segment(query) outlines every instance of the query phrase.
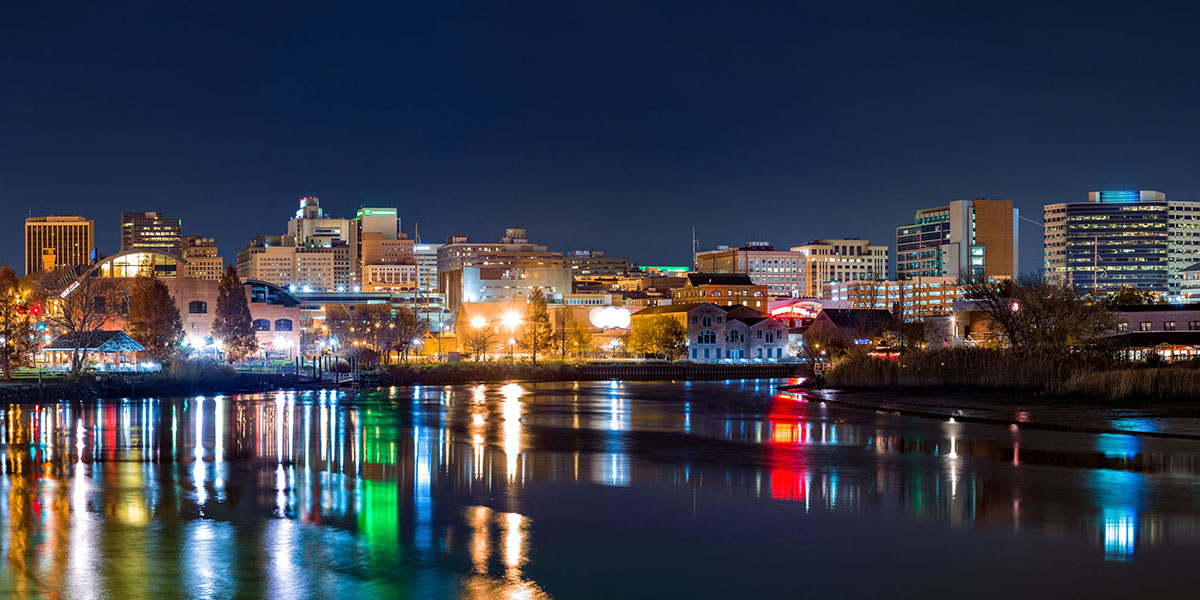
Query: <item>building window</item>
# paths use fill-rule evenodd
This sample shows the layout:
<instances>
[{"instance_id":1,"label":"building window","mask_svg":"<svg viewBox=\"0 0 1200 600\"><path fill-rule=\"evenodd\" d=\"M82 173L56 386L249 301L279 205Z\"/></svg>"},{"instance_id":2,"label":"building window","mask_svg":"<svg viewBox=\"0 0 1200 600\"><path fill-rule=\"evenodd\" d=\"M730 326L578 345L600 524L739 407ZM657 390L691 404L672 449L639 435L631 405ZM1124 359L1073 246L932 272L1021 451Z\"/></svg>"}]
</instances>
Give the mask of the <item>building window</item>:
<instances>
[{"instance_id":1,"label":"building window","mask_svg":"<svg viewBox=\"0 0 1200 600\"><path fill-rule=\"evenodd\" d=\"M716 333L710 330L706 330L701 332L700 332L697 338L697 342L700 344L716 344Z\"/></svg>"},{"instance_id":2,"label":"building window","mask_svg":"<svg viewBox=\"0 0 1200 600\"><path fill-rule=\"evenodd\" d=\"M737 330L733 330L728 333L728 338L729 342L734 343L741 343L745 341L743 332Z\"/></svg>"},{"instance_id":3,"label":"building window","mask_svg":"<svg viewBox=\"0 0 1200 600\"><path fill-rule=\"evenodd\" d=\"M696 348L692 348L691 351L691 358L696 360L698 351Z\"/></svg>"},{"instance_id":4,"label":"building window","mask_svg":"<svg viewBox=\"0 0 1200 600\"><path fill-rule=\"evenodd\" d=\"M275 328L275 331L292 331L293 323L291 319L277 319L274 324Z\"/></svg>"},{"instance_id":5,"label":"building window","mask_svg":"<svg viewBox=\"0 0 1200 600\"><path fill-rule=\"evenodd\" d=\"M1164 331L1176 331L1176 321L1168 321L1164 323Z\"/></svg>"},{"instance_id":6,"label":"building window","mask_svg":"<svg viewBox=\"0 0 1200 600\"><path fill-rule=\"evenodd\" d=\"M702 326L707 327L711 327L712 325L712 319L710 316L706 315L702 318Z\"/></svg>"},{"instance_id":7,"label":"building window","mask_svg":"<svg viewBox=\"0 0 1200 600\"><path fill-rule=\"evenodd\" d=\"M1117 331L1120 333L1129 332L1129 324L1126 322L1121 322L1117 324ZM1195 321L1190 323L1196 323Z\"/></svg>"},{"instance_id":8,"label":"building window","mask_svg":"<svg viewBox=\"0 0 1200 600\"><path fill-rule=\"evenodd\" d=\"M1189 321L1189 330L1200 330L1200 321Z\"/></svg>"},{"instance_id":9,"label":"building window","mask_svg":"<svg viewBox=\"0 0 1200 600\"><path fill-rule=\"evenodd\" d=\"M721 324L722 322L722 316L718 315L715 317L715 321L717 324Z\"/></svg>"},{"instance_id":10,"label":"building window","mask_svg":"<svg viewBox=\"0 0 1200 600\"><path fill-rule=\"evenodd\" d=\"M773 338L773 332L769 331L767 332L766 333L765 342L768 343L773 343L774 339Z\"/></svg>"},{"instance_id":11,"label":"building window","mask_svg":"<svg viewBox=\"0 0 1200 600\"><path fill-rule=\"evenodd\" d=\"M759 329L761 330L757 330L756 334L756 338L761 340L763 337L763 330Z\"/></svg>"},{"instance_id":12,"label":"building window","mask_svg":"<svg viewBox=\"0 0 1200 600\"><path fill-rule=\"evenodd\" d=\"M206 302L200 301L190 301L188 305L188 310L189 314L207 314L207 306Z\"/></svg>"},{"instance_id":13,"label":"building window","mask_svg":"<svg viewBox=\"0 0 1200 600\"><path fill-rule=\"evenodd\" d=\"M691 324L695 325L696 324L698 323L698 318L696 315L692 315L691 318Z\"/></svg>"},{"instance_id":14,"label":"building window","mask_svg":"<svg viewBox=\"0 0 1200 600\"><path fill-rule=\"evenodd\" d=\"M257 332L261 332L270 331L270 322L265 319L255 319L252 323L253 330Z\"/></svg>"},{"instance_id":15,"label":"building window","mask_svg":"<svg viewBox=\"0 0 1200 600\"><path fill-rule=\"evenodd\" d=\"M1140 325L1140 331L1146 332L1151 331L1151 322L1141 322Z\"/></svg>"}]
</instances>

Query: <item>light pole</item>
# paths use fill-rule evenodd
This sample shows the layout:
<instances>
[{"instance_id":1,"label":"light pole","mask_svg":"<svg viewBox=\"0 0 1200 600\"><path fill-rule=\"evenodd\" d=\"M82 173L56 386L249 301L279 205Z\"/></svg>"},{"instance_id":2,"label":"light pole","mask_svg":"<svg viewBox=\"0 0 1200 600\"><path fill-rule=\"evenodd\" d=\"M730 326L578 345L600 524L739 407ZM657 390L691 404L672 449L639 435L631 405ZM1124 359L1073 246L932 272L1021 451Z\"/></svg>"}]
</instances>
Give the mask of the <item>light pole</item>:
<instances>
[{"instance_id":1,"label":"light pole","mask_svg":"<svg viewBox=\"0 0 1200 600\"><path fill-rule=\"evenodd\" d=\"M515 360L514 355L514 351L516 342L515 338L510 338L508 343L510 348L510 365L514 364Z\"/></svg>"}]
</instances>

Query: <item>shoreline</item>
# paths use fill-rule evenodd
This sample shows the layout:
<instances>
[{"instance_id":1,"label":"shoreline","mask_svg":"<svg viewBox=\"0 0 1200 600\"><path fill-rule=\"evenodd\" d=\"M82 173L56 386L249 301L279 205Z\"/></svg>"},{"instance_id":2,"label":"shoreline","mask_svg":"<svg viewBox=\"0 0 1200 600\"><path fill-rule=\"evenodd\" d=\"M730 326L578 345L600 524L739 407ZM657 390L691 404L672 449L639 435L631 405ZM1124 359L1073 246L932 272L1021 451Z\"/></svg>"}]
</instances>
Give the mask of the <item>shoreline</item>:
<instances>
[{"instance_id":1,"label":"shoreline","mask_svg":"<svg viewBox=\"0 0 1200 600\"><path fill-rule=\"evenodd\" d=\"M1037 395L1027 393L972 389L946 389L940 390L893 388L830 388L808 389L798 385L780 386L781 391L807 395L819 401L851 408L942 420L953 419L957 422L983 423L1053 431L1100 434L1114 434L1150 437L1200 440L1200 406L1177 401L1132 401Z\"/></svg>"}]
</instances>

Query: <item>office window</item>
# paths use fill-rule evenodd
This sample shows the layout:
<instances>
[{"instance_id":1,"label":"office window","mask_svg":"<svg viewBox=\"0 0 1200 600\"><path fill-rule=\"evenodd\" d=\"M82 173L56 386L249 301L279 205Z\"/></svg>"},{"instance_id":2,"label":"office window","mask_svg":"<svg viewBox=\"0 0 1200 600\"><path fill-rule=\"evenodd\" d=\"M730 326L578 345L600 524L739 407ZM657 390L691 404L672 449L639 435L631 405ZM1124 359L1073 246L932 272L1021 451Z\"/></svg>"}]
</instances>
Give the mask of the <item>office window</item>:
<instances>
[{"instance_id":1,"label":"office window","mask_svg":"<svg viewBox=\"0 0 1200 600\"><path fill-rule=\"evenodd\" d=\"M1121 322L1117 324L1117 331L1120 333L1124 333L1129 331L1129 324L1126 322ZM1197 323L1193 321L1192 323Z\"/></svg>"},{"instance_id":2,"label":"office window","mask_svg":"<svg viewBox=\"0 0 1200 600\"><path fill-rule=\"evenodd\" d=\"M1164 324L1164 331L1176 331L1176 321L1165 321Z\"/></svg>"},{"instance_id":3,"label":"office window","mask_svg":"<svg viewBox=\"0 0 1200 600\"><path fill-rule=\"evenodd\" d=\"M1189 321L1189 330L1200 330L1200 321Z\"/></svg>"},{"instance_id":4,"label":"office window","mask_svg":"<svg viewBox=\"0 0 1200 600\"><path fill-rule=\"evenodd\" d=\"M206 302L200 301L189 301L188 310L189 314L207 314L207 306Z\"/></svg>"},{"instance_id":5,"label":"office window","mask_svg":"<svg viewBox=\"0 0 1200 600\"><path fill-rule=\"evenodd\" d=\"M1141 322L1140 325L1140 331L1147 332L1147 331L1151 331L1151 322Z\"/></svg>"}]
</instances>

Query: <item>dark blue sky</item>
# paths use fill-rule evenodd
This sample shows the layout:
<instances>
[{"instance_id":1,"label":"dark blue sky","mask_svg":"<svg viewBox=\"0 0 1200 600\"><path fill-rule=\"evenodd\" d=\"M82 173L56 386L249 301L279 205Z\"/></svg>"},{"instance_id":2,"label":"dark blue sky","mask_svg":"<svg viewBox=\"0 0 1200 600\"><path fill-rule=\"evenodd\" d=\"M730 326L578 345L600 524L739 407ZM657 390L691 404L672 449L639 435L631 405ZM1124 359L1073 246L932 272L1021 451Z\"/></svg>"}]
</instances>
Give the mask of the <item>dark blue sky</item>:
<instances>
[{"instance_id":1,"label":"dark blue sky","mask_svg":"<svg viewBox=\"0 0 1200 600\"><path fill-rule=\"evenodd\" d=\"M0 260L20 265L22 220L26 214L83 214L96 219L100 251L115 252L120 211L157 210L184 218L185 233L216 237L228 262L255 232L282 233L300 195L319 195L326 209L347 217L361 204L396 205L410 234L416 220L427 242L458 232L491 241L507 226L527 226L531 238L557 249L598 248L648 264L685 264L693 224L703 247L764 239L782 248L820 237L858 236L894 245L894 230L917 209L967 197L1006 197L1037 221L1044 203L1086 199L1089 189L1157 188L1173 199L1200 199L1200 175L1194 166L1200 139L1200 53L1194 8L1101 3L845 2L758 4L735 2L603 2L378 4L227 3L160 1L143 4L29 2L0 4L0 205L6 218ZM1022 226L1022 270L1040 268L1041 229Z\"/></svg>"}]
</instances>

